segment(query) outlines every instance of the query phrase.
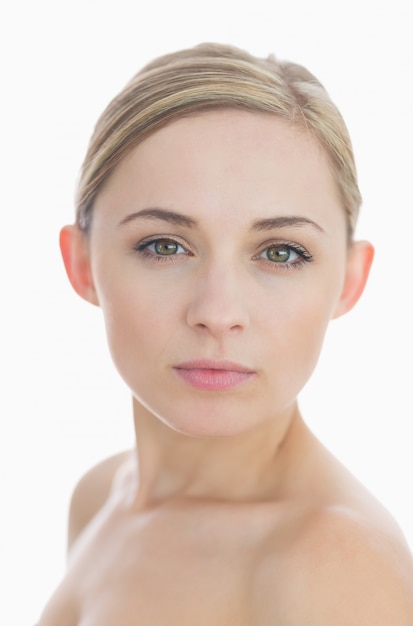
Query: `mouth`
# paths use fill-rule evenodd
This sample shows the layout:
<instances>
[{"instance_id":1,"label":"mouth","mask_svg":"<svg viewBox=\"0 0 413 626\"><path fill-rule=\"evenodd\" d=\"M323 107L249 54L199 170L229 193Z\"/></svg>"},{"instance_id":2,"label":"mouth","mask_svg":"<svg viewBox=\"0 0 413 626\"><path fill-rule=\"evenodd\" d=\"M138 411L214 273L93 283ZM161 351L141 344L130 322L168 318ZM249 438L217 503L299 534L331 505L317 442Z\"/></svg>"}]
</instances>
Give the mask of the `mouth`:
<instances>
[{"instance_id":1,"label":"mouth","mask_svg":"<svg viewBox=\"0 0 413 626\"><path fill-rule=\"evenodd\" d=\"M249 368L234 362L203 359L181 363L173 367L174 371L180 378L193 387L200 389L214 391L222 391L234 388L247 382L256 376L256 372Z\"/></svg>"}]
</instances>

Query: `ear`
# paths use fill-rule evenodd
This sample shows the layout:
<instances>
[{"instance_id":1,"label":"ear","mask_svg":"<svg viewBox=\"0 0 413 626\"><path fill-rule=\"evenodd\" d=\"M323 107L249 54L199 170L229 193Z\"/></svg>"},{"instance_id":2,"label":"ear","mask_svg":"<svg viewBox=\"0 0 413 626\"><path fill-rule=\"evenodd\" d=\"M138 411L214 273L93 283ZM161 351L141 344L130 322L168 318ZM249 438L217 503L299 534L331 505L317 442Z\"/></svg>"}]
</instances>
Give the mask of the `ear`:
<instances>
[{"instance_id":1,"label":"ear","mask_svg":"<svg viewBox=\"0 0 413 626\"><path fill-rule=\"evenodd\" d=\"M374 256L374 248L369 242L365 241L352 242L348 252L347 264L345 278L342 291L340 297L333 315L333 319L337 318L351 310L358 301L364 290L367 281Z\"/></svg>"},{"instance_id":2,"label":"ear","mask_svg":"<svg viewBox=\"0 0 413 626\"><path fill-rule=\"evenodd\" d=\"M61 228L59 242L65 268L71 284L77 294L87 301L98 306L99 304L93 281L90 262L89 242L86 234L76 225L71 225Z\"/></svg>"}]
</instances>

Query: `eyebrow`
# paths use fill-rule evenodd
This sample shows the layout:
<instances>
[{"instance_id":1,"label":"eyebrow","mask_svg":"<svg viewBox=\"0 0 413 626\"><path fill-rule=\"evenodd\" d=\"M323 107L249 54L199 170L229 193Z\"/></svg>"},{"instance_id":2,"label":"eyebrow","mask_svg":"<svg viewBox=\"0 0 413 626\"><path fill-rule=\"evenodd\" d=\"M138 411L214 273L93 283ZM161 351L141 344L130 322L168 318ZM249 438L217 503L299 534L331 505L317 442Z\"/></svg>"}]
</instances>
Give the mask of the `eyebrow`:
<instances>
[{"instance_id":1,"label":"eyebrow","mask_svg":"<svg viewBox=\"0 0 413 626\"><path fill-rule=\"evenodd\" d=\"M172 224L189 228L194 228L198 225L198 221L193 218L180 213L158 207L149 207L133 213L127 216L120 221L119 226L127 224L136 219L150 219L161 220ZM279 217L261 219L253 222L252 226L252 230L261 231L267 231L273 229L285 228L291 226L311 226L320 232L324 232L321 226L309 218L302 216L277 216Z\"/></svg>"},{"instance_id":2,"label":"eyebrow","mask_svg":"<svg viewBox=\"0 0 413 626\"><path fill-rule=\"evenodd\" d=\"M133 213L122 219L119 225L123 225L140 218L162 220L173 224L190 228L196 227L199 223L194 219L185 215L161 208L155 207L151 207Z\"/></svg>"},{"instance_id":3,"label":"eyebrow","mask_svg":"<svg viewBox=\"0 0 413 626\"><path fill-rule=\"evenodd\" d=\"M259 220L254 222L252 228L259 231L265 231L270 230L276 228L282 228L292 226L304 226L309 225L315 228L320 232L324 232L323 228L316 223L312 220L303 216L279 216L281 217L270 218Z\"/></svg>"}]
</instances>

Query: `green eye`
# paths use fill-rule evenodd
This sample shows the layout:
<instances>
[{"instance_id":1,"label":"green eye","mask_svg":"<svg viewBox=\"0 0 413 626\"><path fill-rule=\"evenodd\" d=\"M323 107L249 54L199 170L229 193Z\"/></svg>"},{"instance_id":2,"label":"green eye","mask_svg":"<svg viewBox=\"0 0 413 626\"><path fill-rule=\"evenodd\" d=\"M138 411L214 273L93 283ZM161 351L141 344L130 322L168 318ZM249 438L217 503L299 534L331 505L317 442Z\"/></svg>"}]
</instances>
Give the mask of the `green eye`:
<instances>
[{"instance_id":1,"label":"green eye","mask_svg":"<svg viewBox=\"0 0 413 626\"><path fill-rule=\"evenodd\" d=\"M164 240L158 240L152 244L154 248L154 253L164 256L173 255L177 253L180 246L176 243L172 241Z\"/></svg>"},{"instance_id":2,"label":"green eye","mask_svg":"<svg viewBox=\"0 0 413 626\"><path fill-rule=\"evenodd\" d=\"M298 255L295 251L288 247L284 245L276 245L268 248L264 251L264 253L268 260L275 263L285 263L293 261L293 262L297 260Z\"/></svg>"},{"instance_id":3,"label":"green eye","mask_svg":"<svg viewBox=\"0 0 413 626\"><path fill-rule=\"evenodd\" d=\"M183 255L188 255L188 251L178 242L168 238L158 238L151 241L145 241L136 245L134 249L146 258L151 258L154 260L166 260L166 257L171 257L171 261L177 257Z\"/></svg>"}]
</instances>

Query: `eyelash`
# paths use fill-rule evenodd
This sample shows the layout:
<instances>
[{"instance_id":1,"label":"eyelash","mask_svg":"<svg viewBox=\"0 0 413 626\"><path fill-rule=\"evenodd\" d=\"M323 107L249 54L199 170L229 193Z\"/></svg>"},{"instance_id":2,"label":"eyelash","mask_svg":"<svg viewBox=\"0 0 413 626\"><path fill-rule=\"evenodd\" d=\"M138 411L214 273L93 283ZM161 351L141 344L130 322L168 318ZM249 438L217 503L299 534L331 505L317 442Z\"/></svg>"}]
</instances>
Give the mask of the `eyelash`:
<instances>
[{"instance_id":1,"label":"eyelash","mask_svg":"<svg viewBox=\"0 0 413 626\"><path fill-rule=\"evenodd\" d=\"M184 245L177 241L169 237L158 237L148 241L144 241L134 246L133 250L141 255L145 258L155 262L172 262L176 261L176 257L182 255L182 253L177 254L163 255L157 254L156 252L148 251L149 246L162 242L168 244L172 244L180 247L185 250ZM190 252L186 251L184 256L193 256Z\"/></svg>"},{"instance_id":2,"label":"eyelash","mask_svg":"<svg viewBox=\"0 0 413 626\"><path fill-rule=\"evenodd\" d=\"M297 259L293 261L282 263L283 262L277 263L268 259L263 259L267 265L268 263L272 269L284 270L299 269L303 268L305 264L313 262L313 256L302 246L294 242L283 241L281 242L272 242L264 247L259 254L252 257L255 259L262 258L261 255L270 250L275 248L281 250L285 250L290 253L292 252L299 256Z\"/></svg>"},{"instance_id":3,"label":"eyelash","mask_svg":"<svg viewBox=\"0 0 413 626\"><path fill-rule=\"evenodd\" d=\"M136 252L152 262L165 263L175 262L179 256L194 256L187 250L183 244L176 240L169 237L158 237L147 241L143 241L133 247L133 251ZM298 255L298 259L291 262L279 263L263 258L264 262L273 269L283 270L300 269L306 264L313 261L313 256L304 248L298 244L291 242L284 241L280 242L272 242L261 250L258 254L252 258L257 261L263 254L273 248L277 248L288 252L292 252ZM148 250L150 246L161 242L167 244L172 244L185 250L185 252L175 253L167 255L162 255Z\"/></svg>"}]
</instances>

